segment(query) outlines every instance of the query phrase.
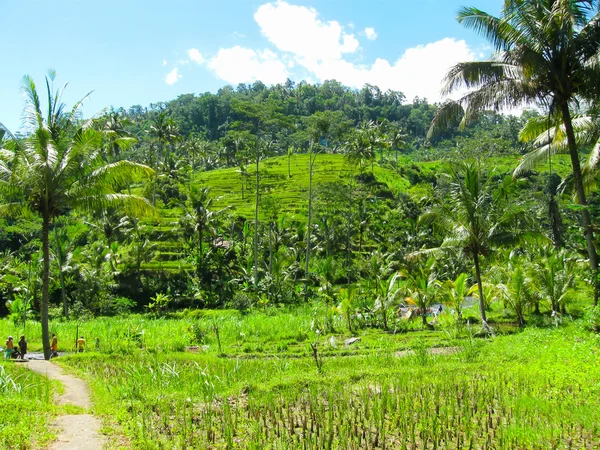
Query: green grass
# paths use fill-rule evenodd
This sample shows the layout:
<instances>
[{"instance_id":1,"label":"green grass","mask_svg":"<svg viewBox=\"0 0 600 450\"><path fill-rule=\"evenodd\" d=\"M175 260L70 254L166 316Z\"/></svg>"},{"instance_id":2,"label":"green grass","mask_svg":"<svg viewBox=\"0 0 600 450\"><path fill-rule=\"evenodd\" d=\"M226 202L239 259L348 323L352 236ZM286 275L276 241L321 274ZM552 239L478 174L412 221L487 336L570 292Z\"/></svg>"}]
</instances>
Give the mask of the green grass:
<instances>
[{"instance_id":1,"label":"green grass","mask_svg":"<svg viewBox=\"0 0 600 450\"><path fill-rule=\"evenodd\" d=\"M214 354L162 353L137 352L109 357L92 353L60 359L62 364L75 368L92 381L98 412L118 423L136 448L507 448L596 448L599 444L600 402L599 339L572 324L565 328L534 329L490 340L461 339L461 352L453 355L419 357L419 340L412 340L417 355L399 358L392 344L368 352L324 359L320 372L306 350L302 358L284 352L277 358L218 357Z\"/></svg>"},{"instance_id":2,"label":"green grass","mask_svg":"<svg viewBox=\"0 0 600 450\"><path fill-rule=\"evenodd\" d=\"M0 362L0 449L35 449L44 448L47 443L55 437L49 426L49 423L56 409L52 402L52 390L51 383L46 379L15 362Z\"/></svg>"},{"instance_id":3,"label":"green grass","mask_svg":"<svg viewBox=\"0 0 600 450\"><path fill-rule=\"evenodd\" d=\"M259 172L261 176L261 197L270 196L275 200L282 212L287 214L293 220L304 220L306 213L306 207L309 183L309 174L308 169L309 159L307 154L297 154L292 157L290 171L292 177L288 177L287 156L270 158L261 162L259 166ZM255 166L249 165L247 169L250 175L243 199L241 193L241 178L236 168L223 169L196 174L193 182L210 188L216 210L230 206L236 215L248 218L254 218L255 186ZM356 175L359 171L346 161L343 155L333 154L323 154L317 156L313 171L313 185L316 189L321 185L329 183L348 183L351 176ZM379 182L385 183L393 192L405 191L409 186L408 182L390 170L375 165L375 176Z\"/></svg>"},{"instance_id":4,"label":"green grass","mask_svg":"<svg viewBox=\"0 0 600 450\"><path fill-rule=\"evenodd\" d=\"M437 329L423 331L420 322L395 321L396 332L364 328L349 333L343 319L321 304L296 308L255 310L245 315L233 310L180 312L173 319L136 316L50 323L52 331L58 333L60 350L71 350L77 331L88 339L88 352L58 358L54 361L88 380L93 388L94 412L102 416L108 431L124 433L133 448L426 448L569 448L594 448L600 445L600 337L584 330L581 322L565 319L565 325L557 328L546 315L536 319L544 328L530 328L486 339L472 337L478 326L457 328L450 315L442 315ZM49 392L34 374L29 374L34 383L21 382L30 389L26 402L19 401L20 415L40 405ZM31 427L43 439L43 425L52 414L52 407L44 402ZM498 332L514 320L497 304L491 314ZM27 324L32 350L40 347L38 323ZM0 321L0 333L18 334L11 321ZM455 352L434 356L428 351L432 347L452 347ZM362 340L346 348L343 340L354 335ZM311 353L310 344L317 345L317 358ZM3 423L12 421L5 407ZM191 344L199 347L197 352L185 351ZM6 362L11 371L23 369ZM99 338L99 350L95 351L95 337ZM467 308L465 317L475 314Z\"/></svg>"}]
</instances>

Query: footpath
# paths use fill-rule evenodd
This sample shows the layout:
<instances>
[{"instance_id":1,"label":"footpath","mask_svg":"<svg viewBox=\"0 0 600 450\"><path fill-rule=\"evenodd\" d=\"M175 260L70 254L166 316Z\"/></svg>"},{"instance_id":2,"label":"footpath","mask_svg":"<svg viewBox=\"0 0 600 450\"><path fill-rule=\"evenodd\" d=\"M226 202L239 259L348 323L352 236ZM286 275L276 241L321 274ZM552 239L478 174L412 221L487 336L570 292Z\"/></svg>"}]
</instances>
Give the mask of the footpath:
<instances>
[{"instance_id":1,"label":"footpath","mask_svg":"<svg viewBox=\"0 0 600 450\"><path fill-rule=\"evenodd\" d=\"M72 414L59 416L53 424L57 431L57 439L48 449L53 450L102 450L107 440L99 432L101 425L99 420L91 414L87 413L91 406L89 390L85 382L78 378L63 373L60 367L48 361L40 360L30 360L26 363L30 369L53 380L59 380L64 386L64 393L55 397L55 401L62 405L73 405L83 408L86 412L82 414Z\"/></svg>"}]
</instances>

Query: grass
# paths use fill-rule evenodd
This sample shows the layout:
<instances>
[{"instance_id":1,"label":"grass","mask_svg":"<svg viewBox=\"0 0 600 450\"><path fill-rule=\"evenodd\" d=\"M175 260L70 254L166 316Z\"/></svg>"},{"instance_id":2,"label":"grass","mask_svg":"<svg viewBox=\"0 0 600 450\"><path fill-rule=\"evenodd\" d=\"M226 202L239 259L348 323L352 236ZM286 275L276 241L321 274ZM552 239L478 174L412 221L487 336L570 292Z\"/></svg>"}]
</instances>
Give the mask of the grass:
<instances>
[{"instance_id":1,"label":"grass","mask_svg":"<svg viewBox=\"0 0 600 450\"><path fill-rule=\"evenodd\" d=\"M21 450L42 448L55 437L49 427L49 422L56 410L52 402L52 388L48 380L41 376L28 370L16 362L0 362L0 448L7 449L17 449Z\"/></svg>"},{"instance_id":2,"label":"grass","mask_svg":"<svg viewBox=\"0 0 600 450\"><path fill-rule=\"evenodd\" d=\"M64 358L60 363L77 369L92 381L98 412L118 422L135 448L511 448L592 448L600 445L600 372L590 369L598 365L600 341L597 336L584 332L575 324L565 328L532 329L516 334L483 341L462 340L463 351L453 355L421 357L417 348L414 356L399 358L391 345L368 352L326 359L319 371L306 351L301 359L284 352L277 358L220 357L214 354L164 353L137 352L108 358L92 353ZM423 341L412 340L416 348Z\"/></svg>"},{"instance_id":3,"label":"grass","mask_svg":"<svg viewBox=\"0 0 600 450\"><path fill-rule=\"evenodd\" d=\"M96 414L103 416L106 431L122 433L132 448L357 448L594 448L600 445L600 337L585 330L580 322L567 320L560 328L542 317L537 321L543 328L531 328L492 338L474 338L475 327L456 328L450 315L442 315L436 330L422 330L419 322L395 322L396 333L366 327L350 334L343 319L331 315L327 306L317 304L298 308L254 310L245 315L235 311L190 311L169 319L140 316L95 319L84 322L51 322L51 329L58 334L61 350L72 348L77 330L88 339L88 352L56 358L57 363L91 382ZM48 401L50 389L35 376L10 363L3 364L22 388L2 397L5 406L0 423L10 423L34 410L40 411L28 425L40 443L49 436L43 430L55 410ZM38 323L27 324L32 350L40 347ZM490 313L498 330L510 321L499 308ZM24 434L14 435L4 432L6 449L25 441ZM0 320L0 333L16 334L14 324ZM342 342L349 337L361 337L360 341L348 347ZM431 347L453 348L433 355ZM191 345L198 346L197 352L184 351ZM99 337L99 351L95 350L95 337ZM314 355L309 344L318 350Z\"/></svg>"}]
</instances>

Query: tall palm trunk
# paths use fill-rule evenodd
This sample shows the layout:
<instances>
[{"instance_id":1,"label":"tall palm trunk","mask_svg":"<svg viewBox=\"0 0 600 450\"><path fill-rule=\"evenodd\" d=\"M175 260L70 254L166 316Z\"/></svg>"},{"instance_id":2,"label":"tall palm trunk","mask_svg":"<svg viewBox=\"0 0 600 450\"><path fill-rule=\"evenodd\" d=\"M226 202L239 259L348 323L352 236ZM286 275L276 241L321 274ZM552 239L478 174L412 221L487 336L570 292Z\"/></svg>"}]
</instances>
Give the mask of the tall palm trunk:
<instances>
[{"instance_id":1,"label":"tall palm trunk","mask_svg":"<svg viewBox=\"0 0 600 450\"><path fill-rule=\"evenodd\" d=\"M584 207L581 211L585 237L592 276L594 288L594 306L598 306L599 288L597 251L594 244L592 223L588 209L586 208L587 204L583 182L578 152L568 103L562 102L561 107L565 129L567 136L567 141L572 165L574 182L578 201L579 204Z\"/></svg>"},{"instance_id":2,"label":"tall palm trunk","mask_svg":"<svg viewBox=\"0 0 600 450\"><path fill-rule=\"evenodd\" d=\"M311 238L311 230L312 208L312 192L313 170L313 166L314 162L312 150L309 154L309 182L308 205L307 230L306 256L305 265L305 276L308 277L309 271L310 254Z\"/></svg>"},{"instance_id":3,"label":"tall palm trunk","mask_svg":"<svg viewBox=\"0 0 600 450\"><path fill-rule=\"evenodd\" d=\"M162 146L162 141L159 141L159 150L155 158L155 175L153 187L153 190L152 205L155 206L156 196L156 191L158 175L159 161L160 155L162 154L163 144Z\"/></svg>"},{"instance_id":4,"label":"tall palm trunk","mask_svg":"<svg viewBox=\"0 0 600 450\"><path fill-rule=\"evenodd\" d=\"M54 229L55 233L55 238L57 249L57 257L59 268L59 278L61 289L61 296L63 304L63 314L65 318L68 318L68 302L66 292L65 283L65 279L63 271L64 263L62 251L58 234L56 226ZM112 264L112 258L111 261Z\"/></svg>"},{"instance_id":5,"label":"tall palm trunk","mask_svg":"<svg viewBox=\"0 0 600 450\"><path fill-rule=\"evenodd\" d=\"M204 228L203 223L199 223L198 226L198 231L199 249L201 258L203 258L203 230Z\"/></svg>"},{"instance_id":6,"label":"tall palm trunk","mask_svg":"<svg viewBox=\"0 0 600 450\"><path fill-rule=\"evenodd\" d=\"M476 250L473 253L473 258L475 267L476 275L476 279L478 287L479 297L479 304L481 317L485 328L487 321L483 289L481 277L479 254Z\"/></svg>"},{"instance_id":7,"label":"tall palm trunk","mask_svg":"<svg viewBox=\"0 0 600 450\"><path fill-rule=\"evenodd\" d=\"M257 141L256 148L256 184L255 207L255 220L254 243L254 281L255 287L258 286L258 246L259 224L259 189L260 185L259 170L259 163L260 159L259 154L259 145Z\"/></svg>"},{"instance_id":8,"label":"tall palm trunk","mask_svg":"<svg viewBox=\"0 0 600 450\"><path fill-rule=\"evenodd\" d=\"M49 293L50 263L49 236L50 220L48 212L44 212L42 228L43 265L43 274L41 311L42 339L44 356L45 360L49 360L51 355L50 352L49 329L49 317L48 313Z\"/></svg>"}]
</instances>

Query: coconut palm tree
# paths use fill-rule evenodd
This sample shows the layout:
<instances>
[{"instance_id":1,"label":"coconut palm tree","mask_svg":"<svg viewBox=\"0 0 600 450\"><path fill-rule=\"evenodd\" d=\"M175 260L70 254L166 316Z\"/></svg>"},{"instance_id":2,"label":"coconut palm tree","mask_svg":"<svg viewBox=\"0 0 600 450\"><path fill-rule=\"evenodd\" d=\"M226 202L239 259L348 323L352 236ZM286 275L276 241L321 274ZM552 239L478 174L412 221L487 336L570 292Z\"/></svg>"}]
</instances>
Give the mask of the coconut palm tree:
<instances>
[{"instance_id":1,"label":"coconut palm tree","mask_svg":"<svg viewBox=\"0 0 600 450\"><path fill-rule=\"evenodd\" d=\"M156 185L158 177L158 172L161 156L162 158L165 143L172 143L177 136L177 127L171 119L167 117L165 111L160 111L154 119L148 131L151 136L155 138L158 144L158 151L155 157L155 175L153 189L152 205L155 206L156 196Z\"/></svg>"},{"instance_id":2,"label":"coconut palm tree","mask_svg":"<svg viewBox=\"0 0 600 450\"><path fill-rule=\"evenodd\" d=\"M126 149L138 142L130 133L125 130L126 126L131 124L130 120L119 110L115 110L111 108L106 114L106 115L100 118L101 122L101 128L106 140L106 148L107 154L104 159L111 161L119 157L121 149Z\"/></svg>"},{"instance_id":3,"label":"coconut palm tree","mask_svg":"<svg viewBox=\"0 0 600 450\"><path fill-rule=\"evenodd\" d=\"M93 129L91 121L80 122L79 117L80 106L87 96L68 111L62 100L63 89L54 90L55 71L50 71L46 78L47 104L47 115L45 116L38 90L32 78L25 75L22 89L26 99L24 119L30 133L23 141L14 140L10 148L0 156L0 192L1 198L0 213L14 216L27 213L37 214L42 220L42 247L43 259L41 311L42 337L45 358L50 359L50 348L48 326L48 311L50 268L50 255L49 234L55 219L66 214L72 209L94 211L120 205L126 211L132 214L152 212L152 208L144 198L119 193L118 189L128 181L151 176L153 171L145 166L123 160L106 165L102 157L102 134Z\"/></svg>"},{"instance_id":4,"label":"coconut palm tree","mask_svg":"<svg viewBox=\"0 0 600 450\"><path fill-rule=\"evenodd\" d=\"M531 276L531 268L527 266L527 262L522 260L518 256L513 256L502 270L504 272L505 282L497 286L506 304L510 306L516 314L519 327L523 327L525 324L524 316L525 310L533 304L533 296L532 296L534 281Z\"/></svg>"},{"instance_id":5,"label":"coconut palm tree","mask_svg":"<svg viewBox=\"0 0 600 450\"><path fill-rule=\"evenodd\" d=\"M509 195L514 186L509 176L498 186L492 182L492 177L484 174L477 163L465 162L449 168L445 175L450 183L448 201L442 201L421 215L418 223L426 225L434 225L446 236L440 247L420 250L409 254L407 258L416 258L422 255L429 255L444 252L462 252L473 260L479 295L480 314L485 329L487 325L484 290L481 273L481 257L488 255L494 247L519 241L529 235L523 228L521 221L523 216L521 207L509 204Z\"/></svg>"},{"instance_id":6,"label":"coconut palm tree","mask_svg":"<svg viewBox=\"0 0 600 450\"><path fill-rule=\"evenodd\" d=\"M472 294L475 286L471 287L467 284L468 278L468 274L464 273L460 273L455 280L448 280L443 283L444 292L443 293L444 303L454 309L457 315L457 321L462 321L462 309L467 297Z\"/></svg>"},{"instance_id":7,"label":"coconut palm tree","mask_svg":"<svg viewBox=\"0 0 600 450\"><path fill-rule=\"evenodd\" d=\"M530 104L545 106L552 115L558 117L564 126L567 145L573 171L573 180L578 203L583 206L587 205L571 108L578 100L597 97L600 84L600 65L597 60L600 49L600 17L598 0L505 0L499 18L472 7L464 7L459 12L457 21L486 37L493 45L496 51L488 60L460 63L451 68L446 77L444 92L449 93L465 88L469 90L457 102L447 101L436 113L429 135L444 127L462 115L464 124L474 117L478 111ZM598 301L599 287L597 254L593 239L593 230L588 209L582 207L581 212L590 265L595 283L594 303Z\"/></svg>"},{"instance_id":8,"label":"coconut palm tree","mask_svg":"<svg viewBox=\"0 0 600 450\"><path fill-rule=\"evenodd\" d=\"M437 298L441 284L437 279L436 275L433 269L434 263L433 258L425 262L421 262L413 265L409 271L400 271L399 273L403 280L401 283L400 291L404 292L407 303L415 306L419 309L422 320L423 326L427 326L427 313Z\"/></svg>"}]
</instances>

